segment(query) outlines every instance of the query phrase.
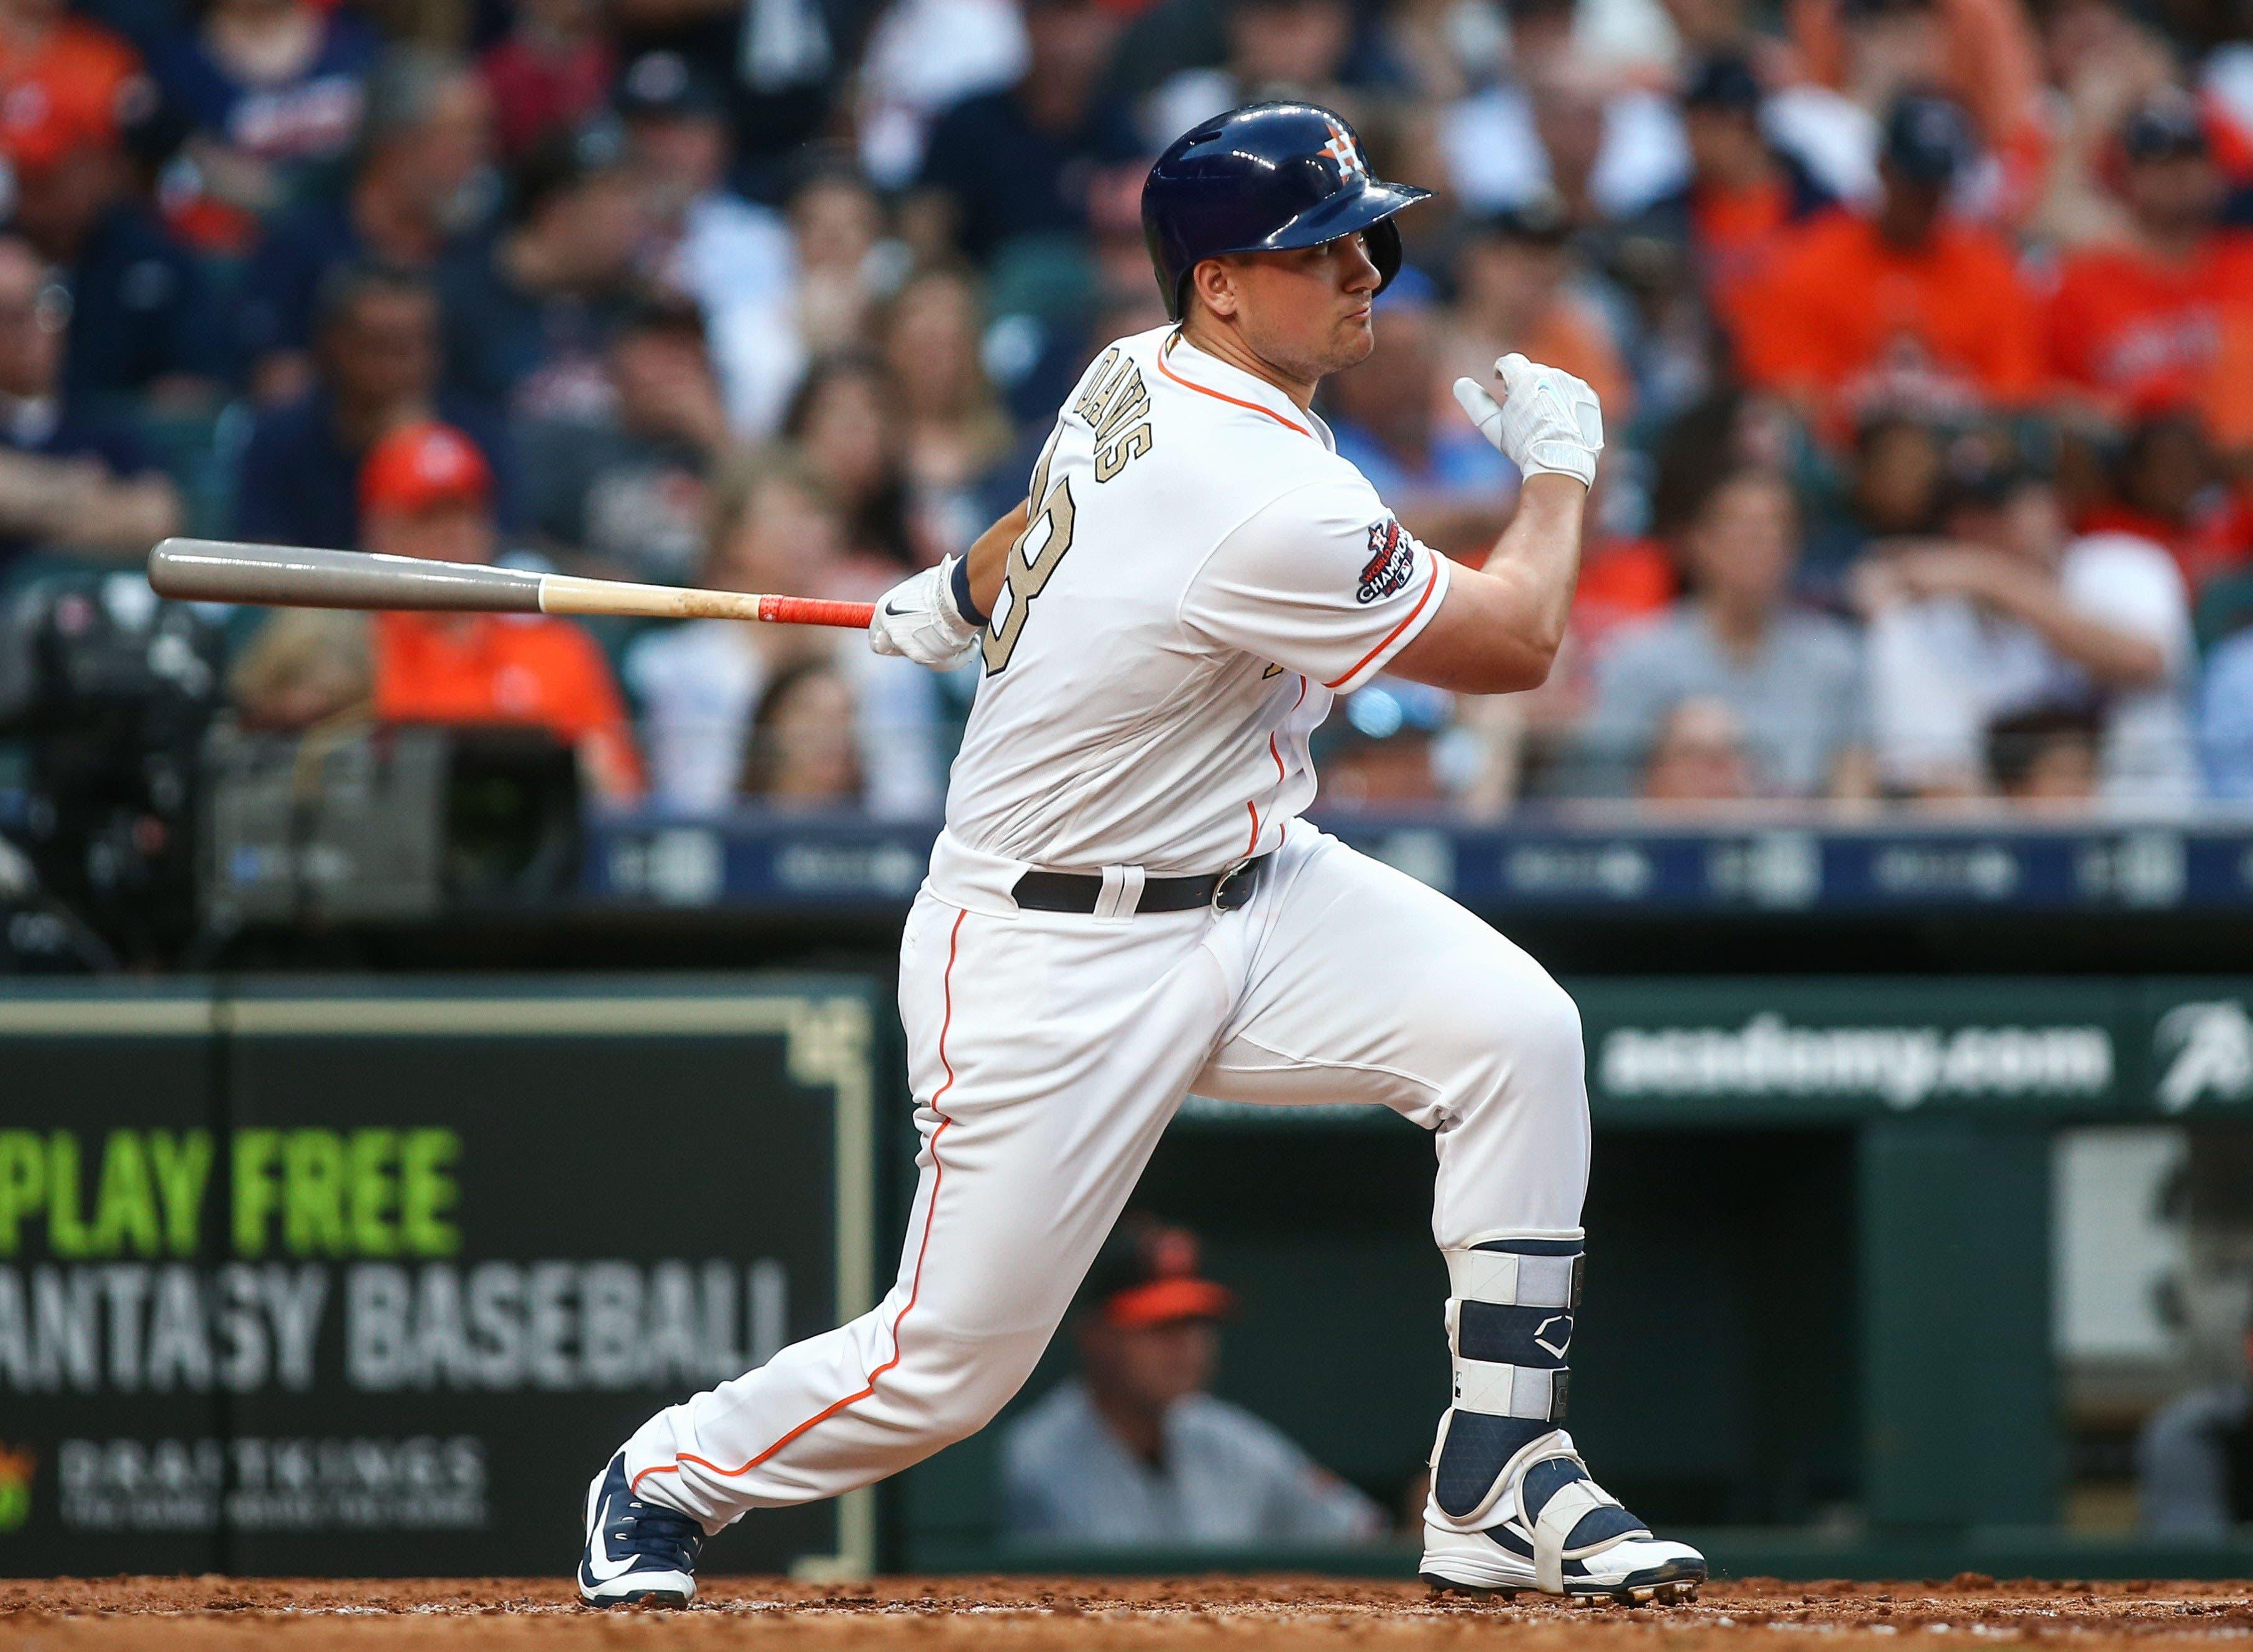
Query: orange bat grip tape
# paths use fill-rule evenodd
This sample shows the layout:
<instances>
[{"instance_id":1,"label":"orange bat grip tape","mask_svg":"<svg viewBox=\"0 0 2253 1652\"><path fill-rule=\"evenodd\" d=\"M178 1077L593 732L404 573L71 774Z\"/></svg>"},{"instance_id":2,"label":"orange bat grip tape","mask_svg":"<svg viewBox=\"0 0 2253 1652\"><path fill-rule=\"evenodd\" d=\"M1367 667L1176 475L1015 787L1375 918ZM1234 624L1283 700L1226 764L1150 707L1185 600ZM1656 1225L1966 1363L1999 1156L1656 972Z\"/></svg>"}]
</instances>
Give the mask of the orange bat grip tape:
<instances>
[{"instance_id":1,"label":"orange bat grip tape","mask_svg":"<svg viewBox=\"0 0 2253 1652\"><path fill-rule=\"evenodd\" d=\"M778 596L761 596L758 606L758 618L764 622L808 624L865 629L872 623L875 603Z\"/></svg>"}]
</instances>

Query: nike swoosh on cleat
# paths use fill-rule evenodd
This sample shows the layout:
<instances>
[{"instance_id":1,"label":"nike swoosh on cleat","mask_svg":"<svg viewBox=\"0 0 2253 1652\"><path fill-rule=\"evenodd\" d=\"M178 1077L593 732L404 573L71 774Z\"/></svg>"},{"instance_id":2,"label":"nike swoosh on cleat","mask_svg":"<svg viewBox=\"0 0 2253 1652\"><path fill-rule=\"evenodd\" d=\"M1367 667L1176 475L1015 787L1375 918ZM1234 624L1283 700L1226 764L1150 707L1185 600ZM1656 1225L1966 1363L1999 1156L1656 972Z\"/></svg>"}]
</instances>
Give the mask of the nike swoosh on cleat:
<instances>
[{"instance_id":1,"label":"nike swoosh on cleat","mask_svg":"<svg viewBox=\"0 0 2253 1652\"><path fill-rule=\"evenodd\" d=\"M606 1582L624 1574L633 1565L636 1557L631 1553L614 1559L607 1551L604 1542L606 1532L599 1523L590 1535L588 1550L582 1564L596 1582Z\"/></svg>"}]
</instances>

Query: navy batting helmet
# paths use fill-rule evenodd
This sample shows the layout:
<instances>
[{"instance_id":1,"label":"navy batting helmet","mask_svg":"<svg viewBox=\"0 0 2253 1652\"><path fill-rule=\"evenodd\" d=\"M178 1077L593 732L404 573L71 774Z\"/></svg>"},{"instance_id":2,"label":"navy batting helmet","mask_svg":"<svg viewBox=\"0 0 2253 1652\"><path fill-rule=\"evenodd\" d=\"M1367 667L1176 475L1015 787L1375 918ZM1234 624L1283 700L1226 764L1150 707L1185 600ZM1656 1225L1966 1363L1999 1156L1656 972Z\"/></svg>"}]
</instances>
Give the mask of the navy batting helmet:
<instances>
[{"instance_id":1,"label":"navy batting helmet","mask_svg":"<svg viewBox=\"0 0 2253 1652\"><path fill-rule=\"evenodd\" d=\"M1389 283L1401 264L1401 242L1391 215L1430 194L1423 189L1376 180L1371 174L1352 128L1336 113L1301 101L1267 101L1240 107L1196 126L1170 144L1155 162L1143 186L1141 209L1146 237L1170 318L1180 320L1184 306L1183 283L1200 260L1227 254L1308 247L1360 232L1383 284Z\"/></svg>"}]
</instances>

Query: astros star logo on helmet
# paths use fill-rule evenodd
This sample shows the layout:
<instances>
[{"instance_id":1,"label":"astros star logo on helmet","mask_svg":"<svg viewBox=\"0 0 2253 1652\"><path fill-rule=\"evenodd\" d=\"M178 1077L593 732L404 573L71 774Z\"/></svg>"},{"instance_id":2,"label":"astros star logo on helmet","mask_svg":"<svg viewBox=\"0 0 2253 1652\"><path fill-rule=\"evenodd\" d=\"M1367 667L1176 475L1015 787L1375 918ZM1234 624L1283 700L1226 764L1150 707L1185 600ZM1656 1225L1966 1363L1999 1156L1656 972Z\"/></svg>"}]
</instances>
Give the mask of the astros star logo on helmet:
<instances>
[{"instance_id":1,"label":"astros star logo on helmet","mask_svg":"<svg viewBox=\"0 0 2253 1652\"><path fill-rule=\"evenodd\" d=\"M1319 152L1337 164L1342 178L1368 178L1371 175L1352 134L1336 120L1326 120L1331 140Z\"/></svg>"}]
</instances>

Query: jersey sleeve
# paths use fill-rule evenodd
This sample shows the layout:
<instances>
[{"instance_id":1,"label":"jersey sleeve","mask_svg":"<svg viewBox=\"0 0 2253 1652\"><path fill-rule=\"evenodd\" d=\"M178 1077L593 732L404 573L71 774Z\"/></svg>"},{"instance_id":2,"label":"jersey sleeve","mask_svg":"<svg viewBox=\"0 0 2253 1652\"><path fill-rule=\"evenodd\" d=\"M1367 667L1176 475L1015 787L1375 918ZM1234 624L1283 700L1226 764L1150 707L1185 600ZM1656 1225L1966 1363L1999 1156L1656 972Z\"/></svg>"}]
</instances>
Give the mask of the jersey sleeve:
<instances>
[{"instance_id":1,"label":"jersey sleeve","mask_svg":"<svg viewBox=\"0 0 2253 1652\"><path fill-rule=\"evenodd\" d=\"M1182 623L1192 633L1272 662L1343 694L1357 687L1381 671L1437 614L1449 582L1447 561L1403 529L1365 481L1350 472L1291 490L1259 510L1224 538L1191 580L1180 608Z\"/></svg>"}]
</instances>

